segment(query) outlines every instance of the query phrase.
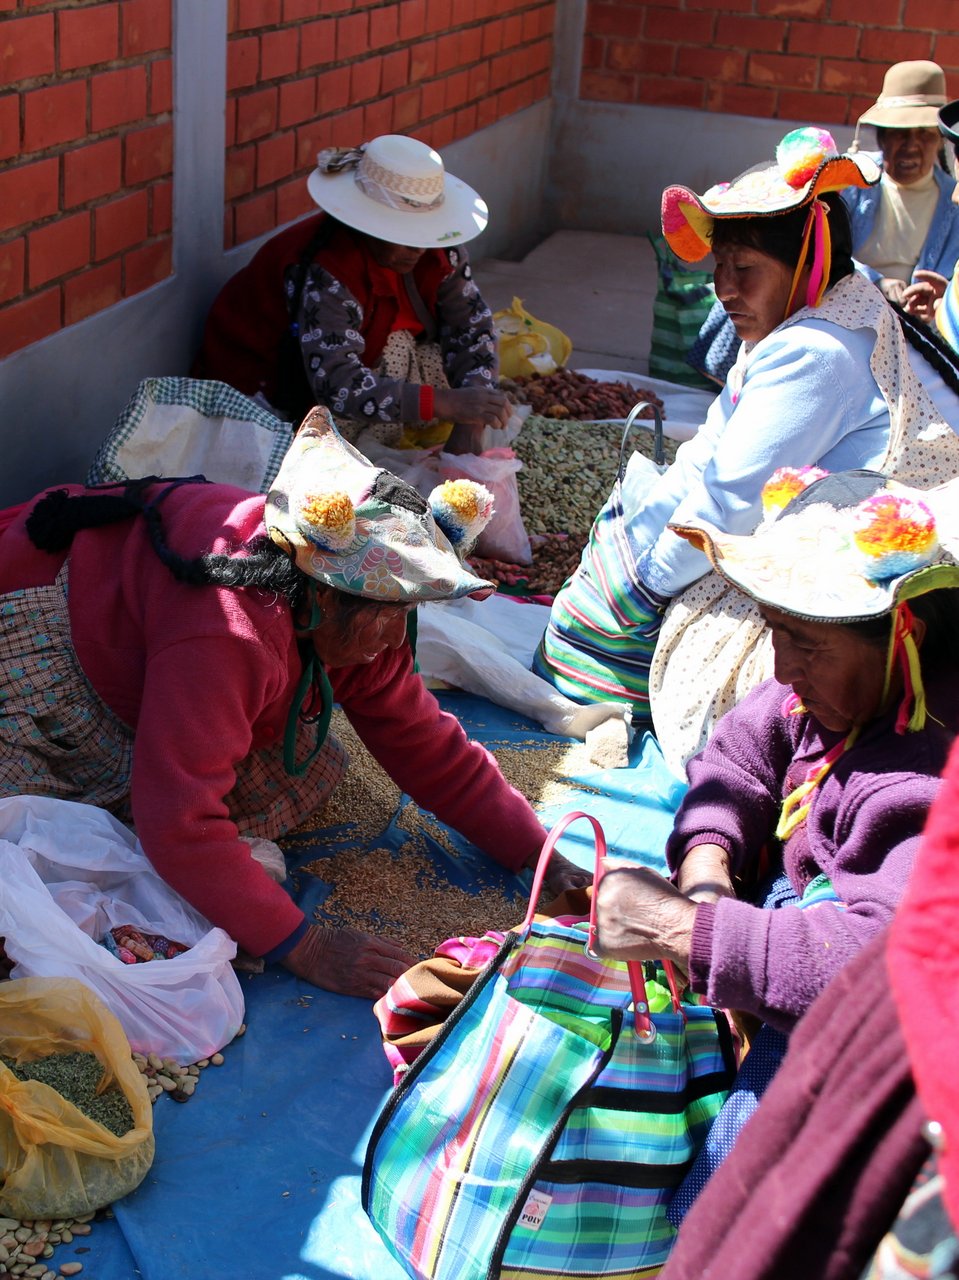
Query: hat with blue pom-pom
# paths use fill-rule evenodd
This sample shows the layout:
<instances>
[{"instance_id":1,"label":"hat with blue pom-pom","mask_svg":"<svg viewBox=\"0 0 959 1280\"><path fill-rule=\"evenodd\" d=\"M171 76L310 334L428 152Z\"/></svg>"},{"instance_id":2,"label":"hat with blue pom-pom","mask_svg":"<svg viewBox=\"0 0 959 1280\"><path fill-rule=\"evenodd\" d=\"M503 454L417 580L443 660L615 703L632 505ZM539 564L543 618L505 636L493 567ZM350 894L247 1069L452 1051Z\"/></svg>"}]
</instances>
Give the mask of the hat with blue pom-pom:
<instances>
[{"instance_id":1,"label":"hat with blue pom-pom","mask_svg":"<svg viewBox=\"0 0 959 1280\"><path fill-rule=\"evenodd\" d=\"M719 574L761 604L808 621L843 624L891 615L884 693L890 692L894 668L901 672L903 694L896 716L896 732L919 731L926 725L927 713L918 642L909 601L936 589L959 587L959 477L924 492L904 486L877 472L862 470L823 474L813 467L775 471L763 494L764 518L752 535L728 535L707 524L670 527L706 553ZM782 506L781 499L789 490L795 495Z\"/></svg>"},{"instance_id":2,"label":"hat with blue pom-pom","mask_svg":"<svg viewBox=\"0 0 959 1280\"><path fill-rule=\"evenodd\" d=\"M826 474L816 468L777 470L766 484L763 495L765 518L751 535L729 535L706 523L670 527L703 551L722 576L761 604L813 621L852 622L888 614L900 603L940 587L959 586L959 478L923 492L898 483L877 472L862 470Z\"/></svg>"},{"instance_id":3,"label":"hat with blue pom-pom","mask_svg":"<svg viewBox=\"0 0 959 1280\"><path fill-rule=\"evenodd\" d=\"M730 181L717 183L701 195L684 186L672 185L663 191L661 211L663 232L670 247L683 261L696 262L710 253L714 219L776 215L809 204L817 195L850 187L865 188L879 182L882 173L873 159L865 154L840 153L830 132L809 125L787 133L777 146L775 160L759 163Z\"/></svg>"},{"instance_id":4,"label":"hat with blue pom-pom","mask_svg":"<svg viewBox=\"0 0 959 1280\"><path fill-rule=\"evenodd\" d=\"M462 562L493 513L493 497L483 485L467 480L445 481L426 498L410 485L372 462L340 436L327 409L318 406L309 413L293 440L265 502L264 520L269 537L290 555L304 574L341 591L378 602L412 603L489 596L496 585L472 574Z\"/></svg>"}]
</instances>

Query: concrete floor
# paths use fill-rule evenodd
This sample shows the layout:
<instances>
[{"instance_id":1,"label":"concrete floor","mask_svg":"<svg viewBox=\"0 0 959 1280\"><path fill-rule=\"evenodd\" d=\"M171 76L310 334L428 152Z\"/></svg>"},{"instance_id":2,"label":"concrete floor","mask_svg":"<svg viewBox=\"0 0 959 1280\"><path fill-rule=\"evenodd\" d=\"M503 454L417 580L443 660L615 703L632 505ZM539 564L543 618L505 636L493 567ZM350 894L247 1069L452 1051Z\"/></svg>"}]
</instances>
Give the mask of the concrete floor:
<instances>
[{"instance_id":1,"label":"concrete floor","mask_svg":"<svg viewBox=\"0 0 959 1280\"><path fill-rule=\"evenodd\" d=\"M567 366L573 368L618 370L635 373L647 373L652 321L652 305L657 285L656 258L646 235L633 236L570 230L554 233L518 262L482 258L474 264L479 289L494 312L510 306L515 295L534 317L555 325L570 337L574 349Z\"/></svg>"}]
</instances>

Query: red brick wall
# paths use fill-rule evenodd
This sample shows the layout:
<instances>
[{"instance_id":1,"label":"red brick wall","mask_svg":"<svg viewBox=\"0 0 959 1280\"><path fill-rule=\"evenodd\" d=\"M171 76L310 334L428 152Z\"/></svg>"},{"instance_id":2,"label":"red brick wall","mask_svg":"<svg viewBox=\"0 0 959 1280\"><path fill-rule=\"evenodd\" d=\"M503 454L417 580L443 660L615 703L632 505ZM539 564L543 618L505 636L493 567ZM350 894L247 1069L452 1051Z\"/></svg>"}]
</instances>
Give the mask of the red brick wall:
<instances>
[{"instance_id":1,"label":"red brick wall","mask_svg":"<svg viewBox=\"0 0 959 1280\"><path fill-rule=\"evenodd\" d=\"M876 97L885 69L895 61L932 58L945 68L949 93L959 98L959 4L954 0L658 0L648 3L631 0L588 0L580 92L582 99L686 107L712 112L806 121L823 124L852 124Z\"/></svg>"},{"instance_id":2,"label":"red brick wall","mask_svg":"<svg viewBox=\"0 0 959 1280\"><path fill-rule=\"evenodd\" d=\"M550 95L555 0L316 0L230 0L229 14L225 246L247 241L312 209L305 182L318 150L331 145L353 145L389 131L413 135L440 149Z\"/></svg>"},{"instance_id":3,"label":"red brick wall","mask_svg":"<svg viewBox=\"0 0 959 1280\"><path fill-rule=\"evenodd\" d=\"M134 0L78 4L76 0L0 0L0 358L164 279L171 272L172 136L171 0Z\"/></svg>"}]
</instances>

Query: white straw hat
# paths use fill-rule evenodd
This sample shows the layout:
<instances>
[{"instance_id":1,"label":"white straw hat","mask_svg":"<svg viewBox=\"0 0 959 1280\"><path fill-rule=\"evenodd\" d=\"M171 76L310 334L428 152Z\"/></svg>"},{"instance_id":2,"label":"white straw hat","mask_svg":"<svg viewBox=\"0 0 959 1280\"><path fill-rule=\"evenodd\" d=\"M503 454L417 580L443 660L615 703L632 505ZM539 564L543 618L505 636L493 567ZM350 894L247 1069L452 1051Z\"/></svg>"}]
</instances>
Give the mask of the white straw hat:
<instances>
[{"instance_id":1,"label":"white straw hat","mask_svg":"<svg viewBox=\"0 0 959 1280\"><path fill-rule=\"evenodd\" d=\"M318 153L317 166L308 179L309 194L319 207L348 226L379 239L412 248L435 248L467 243L486 228L489 208L479 195L465 183L446 172L440 154L419 140L400 135L383 135L358 148L346 150L331 149Z\"/></svg>"}]
</instances>

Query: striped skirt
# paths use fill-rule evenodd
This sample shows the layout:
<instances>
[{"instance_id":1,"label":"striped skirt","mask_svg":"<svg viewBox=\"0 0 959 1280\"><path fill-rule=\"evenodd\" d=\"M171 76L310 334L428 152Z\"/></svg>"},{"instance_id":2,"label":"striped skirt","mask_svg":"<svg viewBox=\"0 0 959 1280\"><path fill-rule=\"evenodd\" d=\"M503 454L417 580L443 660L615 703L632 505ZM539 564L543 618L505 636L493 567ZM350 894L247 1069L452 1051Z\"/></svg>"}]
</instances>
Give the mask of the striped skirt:
<instances>
[{"instance_id":1,"label":"striped skirt","mask_svg":"<svg viewBox=\"0 0 959 1280\"><path fill-rule=\"evenodd\" d=\"M534 657L533 670L575 702L620 701L632 706L634 721L650 721L648 678L665 604L647 589L636 571L636 554L626 530L619 482L594 523L579 566L554 599L546 632Z\"/></svg>"}]
</instances>

